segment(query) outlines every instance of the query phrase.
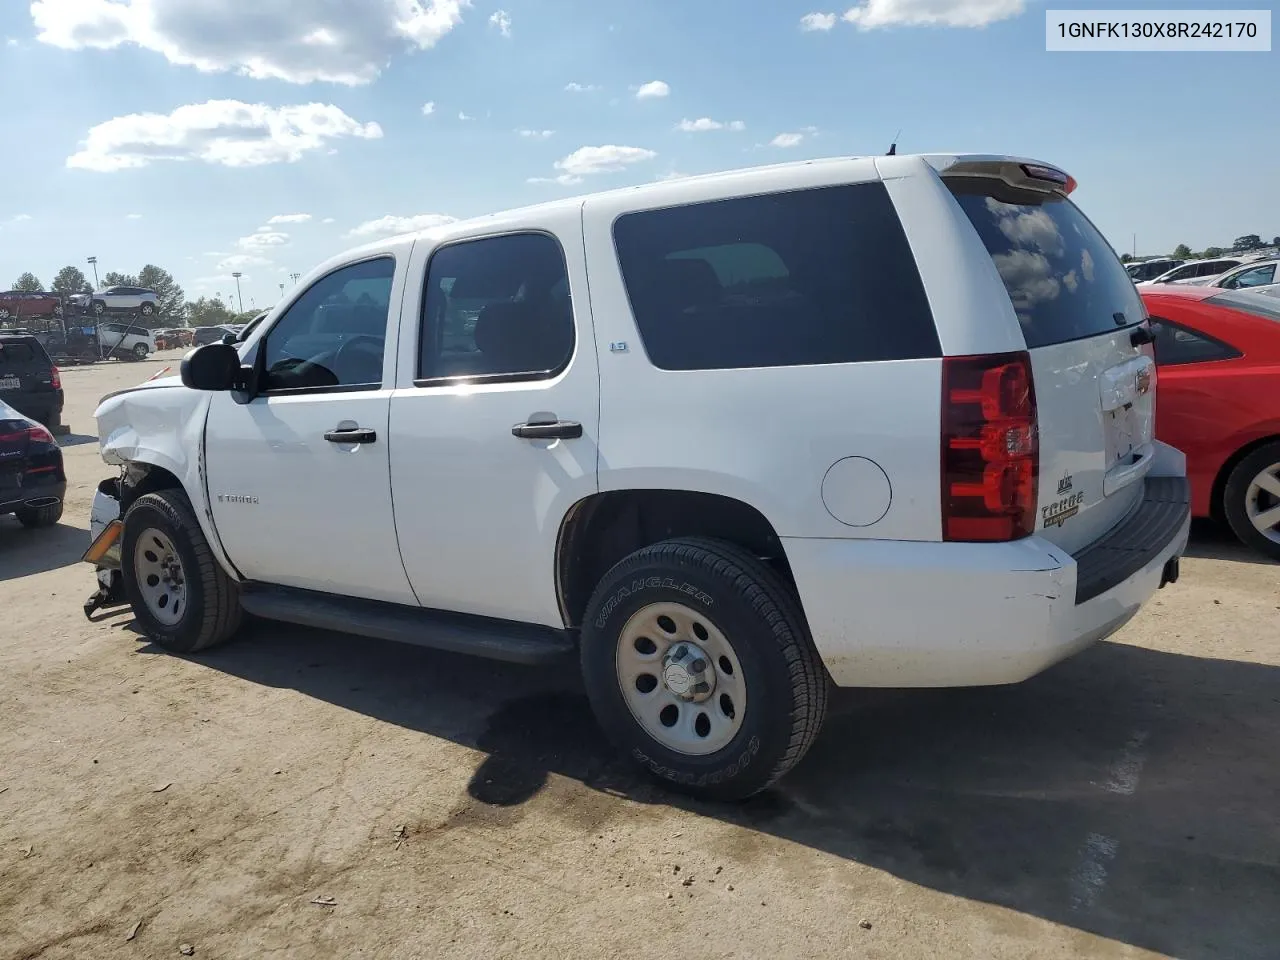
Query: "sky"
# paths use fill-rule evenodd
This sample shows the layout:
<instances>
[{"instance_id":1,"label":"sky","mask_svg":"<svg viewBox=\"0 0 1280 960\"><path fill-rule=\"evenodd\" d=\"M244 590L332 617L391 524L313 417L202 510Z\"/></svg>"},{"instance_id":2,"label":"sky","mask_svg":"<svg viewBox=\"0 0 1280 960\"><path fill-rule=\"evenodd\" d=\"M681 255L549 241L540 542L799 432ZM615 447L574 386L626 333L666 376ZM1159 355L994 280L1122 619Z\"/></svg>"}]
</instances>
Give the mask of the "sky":
<instances>
[{"instance_id":1,"label":"sky","mask_svg":"<svg viewBox=\"0 0 1280 960\"><path fill-rule=\"evenodd\" d=\"M1175 245L1227 245L1240 234L1280 235L1280 128L1273 105L1280 53L1047 53L1043 4L1030 0L860 0L852 7L813 0L647 0L11 0L0 3L0 286L29 270L47 285L62 265L130 273L151 262L170 270L192 298L234 291L233 271L241 271L244 306L268 307L302 273L327 257L378 236L554 198L659 179L793 159L883 153L900 129L898 153L963 151L1031 156L1067 169L1080 184L1074 198L1121 252L1169 253ZM1240 3L1055 2L1052 7L1228 8Z\"/></svg>"}]
</instances>

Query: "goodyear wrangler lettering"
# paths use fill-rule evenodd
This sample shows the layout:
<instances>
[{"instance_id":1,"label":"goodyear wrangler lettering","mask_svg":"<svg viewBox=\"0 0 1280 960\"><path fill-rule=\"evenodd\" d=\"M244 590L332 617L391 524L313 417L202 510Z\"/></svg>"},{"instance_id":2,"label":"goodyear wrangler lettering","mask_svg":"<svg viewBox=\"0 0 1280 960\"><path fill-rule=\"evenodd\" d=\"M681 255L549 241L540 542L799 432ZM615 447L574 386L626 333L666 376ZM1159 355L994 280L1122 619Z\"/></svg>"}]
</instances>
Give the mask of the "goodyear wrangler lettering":
<instances>
[{"instance_id":1,"label":"goodyear wrangler lettering","mask_svg":"<svg viewBox=\"0 0 1280 960\"><path fill-rule=\"evenodd\" d=\"M646 578L636 578L628 585L621 586L605 603L595 622L598 629L602 628L612 613L621 602L629 597L646 589L669 589L677 591L695 599L707 606L713 605L713 598L693 585L686 582L679 583L670 577L651 576Z\"/></svg>"}]
</instances>

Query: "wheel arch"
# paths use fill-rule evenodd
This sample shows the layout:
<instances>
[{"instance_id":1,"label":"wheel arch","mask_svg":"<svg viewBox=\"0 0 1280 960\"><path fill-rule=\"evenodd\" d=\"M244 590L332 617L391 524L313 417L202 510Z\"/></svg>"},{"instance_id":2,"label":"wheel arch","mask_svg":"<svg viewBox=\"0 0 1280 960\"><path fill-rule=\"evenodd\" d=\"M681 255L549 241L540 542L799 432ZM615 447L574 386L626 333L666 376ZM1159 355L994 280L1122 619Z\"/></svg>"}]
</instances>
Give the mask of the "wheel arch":
<instances>
[{"instance_id":1,"label":"wheel arch","mask_svg":"<svg viewBox=\"0 0 1280 960\"><path fill-rule=\"evenodd\" d=\"M775 527L758 508L741 500L720 494L674 489L626 489L595 493L575 503L565 515L558 532L555 556L555 587L562 618L567 628L579 627L591 595L604 574L619 561L640 548L666 540L683 537L709 537L734 543L767 561L794 590L795 582Z\"/></svg>"}]
</instances>

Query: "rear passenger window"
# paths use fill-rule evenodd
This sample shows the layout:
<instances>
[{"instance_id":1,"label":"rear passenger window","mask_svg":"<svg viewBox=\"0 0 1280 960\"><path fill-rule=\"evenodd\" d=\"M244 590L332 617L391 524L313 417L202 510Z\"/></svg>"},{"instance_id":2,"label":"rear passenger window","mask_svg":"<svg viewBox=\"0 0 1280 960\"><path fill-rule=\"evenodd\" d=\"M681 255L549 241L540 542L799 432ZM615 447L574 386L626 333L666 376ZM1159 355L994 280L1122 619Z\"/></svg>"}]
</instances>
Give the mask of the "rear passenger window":
<instances>
[{"instance_id":1,"label":"rear passenger window","mask_svg":"<svg viewBox=\"0 0 1280 960\"><path fill-rule=\"evenodd\" d=\"M37 353L30 344L19 342L0 343L0 364L16 366L28 365L34 363L37 359Z\"/></svg>"},{"instance_id":2,"label":"rear passenger window","mask_svg":"<svg viewBox=\"0 0 1280 960\"><path fill-rule=\"evenodd\" d=\"M564 257L558 240L544 233L521 233L459 242L442 247L431 256L426 279L417 381L435 381L462 378L539 379L556 375L569 361L575 341L573 311Z\"/></svg>"},{"instance_id":3,"label":"rear passenger window","mask_svg":"<svg viewBox=\"0 0 1280 960\"><path fill-rule=\"evenodd\" d=\"M1159 365L1168 366L1235 358L1241 355L1237 350L1222 342L1163 318L1151 316L1148 322L1155 338L1154 343L1155 358Z\"/></svg>"},{"instance_id":4,"label":"rear passenger window","mask_svg":"<svg viewBox=\"0 0 1280 960\"><path fill-rule=\"evenodd\" d=\"M748 368L940 357L940 344L912 251L883 184L869 183L739 198L626 214L615 221L614 239L627 292L644 347L655 366L669 370Z\"/></svg>"}]
</instances>

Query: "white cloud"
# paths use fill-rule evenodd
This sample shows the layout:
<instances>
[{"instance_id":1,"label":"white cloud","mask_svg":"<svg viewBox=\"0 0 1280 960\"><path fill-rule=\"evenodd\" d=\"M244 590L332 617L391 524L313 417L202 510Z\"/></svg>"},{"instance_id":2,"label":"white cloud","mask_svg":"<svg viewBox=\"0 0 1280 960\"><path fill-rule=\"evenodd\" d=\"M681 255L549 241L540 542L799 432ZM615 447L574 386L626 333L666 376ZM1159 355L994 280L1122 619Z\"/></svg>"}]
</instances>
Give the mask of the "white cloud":
<instances>
[{"instance_id":1,"label":"white cloud","mask_svg":"<svg viewBox=\"0 0 1280 960\"><path fill-rule=\"evenodd\" d=\"M243 271L246 267L271 265L272 261L256 253L231 254L219 261L214 269L224 274L234 271Z\"/></svg>"},{"instance_id":2,"label":"white cloud","mask_svg":"<svg viewBox=\"0 0 1280 960\"><path fill-rule=\"evenodd\" d=\"M542 130L530 129L522 129L516 131L521 137L535 139L547 139L554 135L555 131L547 129Z\"/></svg>"},{"instance_id":3,"label":"white cloud","mask_svg":"<svg viewBox=\"0 0 1280 960\"><path fill-rule=\"evenodd\" d=\"M600 88L593 84L583 84L575 82L569 82L564 88L565 92L580 93L594 92Z\"/></svg>"},{"instance_id":4,"label":"white cloud","mask_svg":"<svg viewBox=\"0 0 1280 960\"><path fill-rule=\"evenodd\" d=\"M322 224L331 224L335 222L335 218L331 217L327 217L322 220Z\"/></svg>"},{"instance_id":5,"label":"white cloud","mask_svg":"<svg viewBox=\"0 0 1280 960\"><path fill-rule=\"evenodd\" d=\"M431 48L460 23L470 0L259 0L255 4L205 2L201 0L32 0L30 10L39 41L66 49L111 49L128 43L159 53L172 63L192 66L203 72L233 71L257 79L276 79L296 83L323 81L354 85L373 81L392 57L407 50Z\"/></svg>"},{"instance_id":6,"label":"white cloud","mask_svg":"<svg viewBox=\"0 0 1280 960\"><path fill-rule=\"evenodd\" d=\"M496 27L503 37L510 37L511 33L512 21L510 15L504 10L498 10L491 15L488 21L490 25Z\"/></svg>"},{"instance_id":7,"label":"white cloud","mask_svg":"<svg viewBox=\"0 0 1280 960\"><path fill-rule=\"evenodd\" d=\"M12 216L4 220L0 221L0 229L17 225L18 224L32 220L32 215L21 213Z\"/></svg>"},{"instance_id":8,"label":"white cloud","mask_svg":"<svg viewBox=\"0 0 1280 960\"><path fill-rule=\"evenodd\" d=\"M459 111L458 116L459 121L469 121L475 119L463 111Z\"/></svg>"},{"instance_id":9,"label":"white cloud","mask_svg":"<svg viewBox=\"0 0 1280 960\"><path fill-rule=\"evenodd\" d=\"M236 246L245 251L260 251L268 248L287 245L290 241L288 234L274 231L264 231L260 228L258 232L248 236L239 238L236 242Z\"/></svg>"},{"instance_id":10,"label":"white cloud","mask_svg":"<svg viewBox=\"0 0 1280 960\"><path fill-rule=\"evenodd\" d=\"M690 175L675 170L671 170L660 174L653 179L656 181L667 181L685 178Z\"/></svg>"},{"instance_id":11,"label":"white cloud","mask_svg":"<svg viewBox=\"0 0 1280 960\"><path fill-rule=\"evenodd\" d=\"M554 167L562 173L553 177L533 177L528 179L528 183L557 183L563 185L579 184L585 176L622 171L631 165L652 159L657 156L656 152L643 148L627 146L604 145L600 146L584 146L555 162Z\"/></svg>"},{"instance_id":12,"label":"white cloud","mask_svg":"<svg viewBox=\"0 0 1280 960\"><path fill-rule=\"evenodd\" d=\"M725 122L717 121L707 117L703 117L696 120L682 119L675 129L685 132L706 132L722 130L741 131L745 129L745 122L738 120Z\"/></svg>"},{"instance_id":13,"label":"white cloud","mask_svg":"<svg viewBox=\"0 0 1280 960\"><path fill-rule=\"evenodd\" d=\"M789 148L794 147L800 144L804 138L803 133L787 132L778 134L770 142L771 146L782 148Z\"/></svg>"},{"instance_id":14,"label":"white cloud","mask_svg":"<svg viewBox=\"0 0 1280 960\"><path fill-rule=\"evenodd\" d=\"M143 218L143 215L138 213L130 213L125 216L125 220L139 220Z\"/></svg>"},{"instance_id":15,"label":"white cloud","mask_svg":"<svg viewBox=\"0 0 1280 960\"><path fill-rule=\"evenodd\" d=\"M15 47L19 45L19 42L17 38L7 37L5 41L6 46Z\"/></svg>"},{"instance_id":16,"label":"white cloud","mask_svg":"<svg viewBox=\"0 0 1280 960\"><path fill-rule=\"evenodd\" d=\"M428 101L422 105L421 111L424 116L429 116L433 114L435 110L435 101Z\"/></svg>"},{"instance_id":17,"label":"white cloud","mask_svg":"<svg viewBox=\"0 0 1280 960\"><path fill-rule=\"evenodd\" d=\"M283 224L304 223L312 220L312 215L305 213L299 213L295 214L289 214L275 215L267 220L267 226ZM259 228L260 232L266 228Z\"/></svg>"},{"instance_id":18,"label":"white cloud","mask_svg":"<svg viewBox=\"0 0 1280 960\"><path fill-rule=\"evenodd\" d=\"M430 213L411 216L389 215L362 223L348 232L348 236L358 238L372 238L410 233L452 223L456 218L443 214Z\"/></svg>"},{"instance_id":19,"label":"white cloud","mask_svg":"<svg viewBox=\"0 0 1280 960\"><path fill-rule=\"evenodd\" d=\"M1025 9L1025 0L864 0L863 4L850 8L842 18L862 30L899 25L906 26L935 25L958 27L981 27L997 21L1020 15Z\"/></svg>"},{"instance_id":20,"label":"white cloud","mask_svg":"<svg viewBox=\"0 0 1280 960\"><path fill-rule=\"evenodd\" d=\"M645 83L636 88L635 96L638 100L667 97L670 92L670 87L666 82L659 80L653 80Z\"/></svg>"},{"instance_id":21,"label":"white cloud","mask_svg":"<svg viewBox=\"0 0 1280 960\"><path fill-rule=\"evenodd\" d=\"M837 18L835 13L820 13L816 12L807 14L801 18L800 29L805 32L822 31L830 31L835 25Z\"/></svg>"},{"instance_id":22,"label":"white cloud","mask_svg":"<svg viewBox=\"0 0 1280 960\"><path fill-rule=\"evenodd\" d=\"M104 171L145 167L156 161L198 161L235 167L299 161L306 152L328 146L330 140L343 137L379 139L383 132L377 123L361 124L333 105L317 103L277 108L231 100L213 100L179 107L169 114L134 114L118 117L91 127L78 152L67 159L67 167Z\"/></svg>"}]
</instances>

